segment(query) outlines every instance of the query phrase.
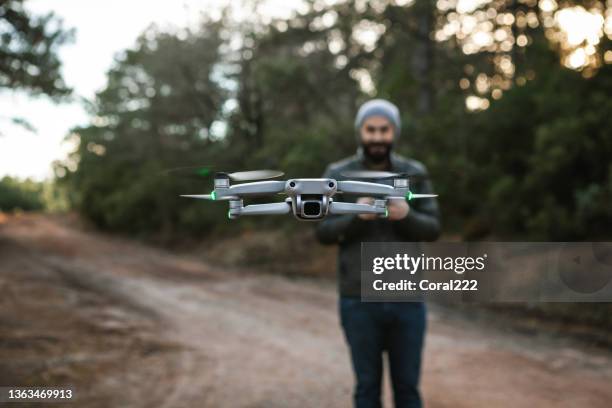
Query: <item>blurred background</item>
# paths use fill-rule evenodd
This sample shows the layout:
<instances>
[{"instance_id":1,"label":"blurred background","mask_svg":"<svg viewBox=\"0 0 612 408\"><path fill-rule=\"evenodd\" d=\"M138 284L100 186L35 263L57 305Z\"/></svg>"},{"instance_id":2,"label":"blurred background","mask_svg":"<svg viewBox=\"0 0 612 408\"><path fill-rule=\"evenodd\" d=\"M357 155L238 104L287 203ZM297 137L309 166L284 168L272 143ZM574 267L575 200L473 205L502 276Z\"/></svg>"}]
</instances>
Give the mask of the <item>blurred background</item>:
<instances>
[{"instance_id":1,"label":"blurred background","mask_svg":"<svg viewBox=\"0 0 612 408\"><path fill-rule=\"evenodd\" d=\"M426 163L440 200L445 240L538 241L610 241L612 230L612 1L532 0L297 0L80 2L67 0L4 0L0 2L0 289L0 385L76 384L85 406L349 406L352 380L348 356L336 319L334 283L335 250L316 243L312 226L289 217L256 217L227 222L225 206L178 198L179 194L210 192L214 171L268 168L283 170L289 177L319 177L327 164L356 152L353 120L358 105L372 97L387 98L399 106L404 124L398 152ZM612 306L608 303L509 304L485 305L433 305L424 372L424 394L429 406L603 406L611 400ZM166 170L184 166L204 166L206 174L193 178L176 177Z\"/></svg>"}]
</instances>

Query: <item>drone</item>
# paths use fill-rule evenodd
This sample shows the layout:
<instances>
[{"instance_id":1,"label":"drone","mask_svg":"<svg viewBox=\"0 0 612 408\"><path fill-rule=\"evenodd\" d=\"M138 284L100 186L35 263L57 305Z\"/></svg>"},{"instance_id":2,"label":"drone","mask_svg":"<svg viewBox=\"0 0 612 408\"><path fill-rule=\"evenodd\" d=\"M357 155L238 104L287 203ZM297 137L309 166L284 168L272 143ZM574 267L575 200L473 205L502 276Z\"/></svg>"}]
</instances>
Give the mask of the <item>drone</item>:
<instances>
[{"instance_id":1,"label":"drone","mask_svg":"<svg viewBox=\"0 0 612 408\"><path fill-rule=\"evenodd\" d=\"M273 170L255 170L230 173L218 172L214 174L214 190L208 194L189 194L180 196L189 198L229 202L228 219L235 219L241 216L254 215L293 214L299 221L319 221L329 215L352 214L375 214L382 218L388 217L387 205L389 200L402 199L408 200L437 197L437 194L414 194L409 189L409 175L378 171L348 171L341 174L343 177L355 179L393 179L393 185L357 180L337 180L330 178L296 178L285 180L268 180L285 175L281 172ZM285 195L284 201L269 203L244 205L243 199L278 194ZM336 194L366 196L376 198L372 204L335 201ZM247 181L239 184L231 184L231 181Z\"/></svg>"}]
</instances>

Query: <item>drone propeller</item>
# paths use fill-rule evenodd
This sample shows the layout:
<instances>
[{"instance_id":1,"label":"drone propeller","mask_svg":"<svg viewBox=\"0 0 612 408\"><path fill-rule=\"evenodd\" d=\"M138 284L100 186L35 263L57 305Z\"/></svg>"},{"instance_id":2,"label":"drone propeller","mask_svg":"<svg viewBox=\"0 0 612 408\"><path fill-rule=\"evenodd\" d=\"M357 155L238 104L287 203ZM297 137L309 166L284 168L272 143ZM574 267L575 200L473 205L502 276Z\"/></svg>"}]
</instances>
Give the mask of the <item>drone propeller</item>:
<instances>
[{"instance_id":1,"label":"drone propeller","mask_svg":"<svg viewBox=\"0 0 612 408\"><path fill-rule=\"evenodd\" d=\"M201 178L208 177L214 174L212 170L212 166L202 165L204 166L193 166L179 167L166 170L162 172L162 174L180 177Z\"/></svg>"},{"instance_id":2,"label":"drone propeller","mask_svg":"<svg viewBox=\"0 0 612 408\"><path fill-rule=\"evenodd\" d=\"M366 179L378 179L401 178L405 178L415 180L425 179L427 177L420 175L416 174L402 173L397 173L385 171L361 170L351 170L340 173L342 176L347 178Z\"/></svg>"},{"instance_id":3,"label":"drone propeller","mask_svg":"<svg viewBox=\"0 0 612 408\"><path fill-rule=\"evenodd\" d=\"M340 173L344 177L351 178L374 179L378 179L394 177L399 174L385 171L357 170L350 170Z\"/></svg>"},{"instance_id":4,"label":"drone propeller","mask_svg":"<svg viewBox=\"0 0 612 408\"><path fill-rule=\"evenodd\" d=\"M220 172L214 173L215 183L215 188L225 187L229 187L229 182L227 183L223 182L223 180L228 178L237 181L245 181L262 180L274 178L284 175L283 172L272 170L256 170L254 171L245 171L230 173ZM181 195L181 197L201 199L214 201L218 199L229 199L227 195L222 198L218 198L215 189L209 194L197 194ZM201 170L207 168L197 167L192 167L188 168L174 169L177 171L189 170L191 175L198 174L202 176L207 175ZM221 185L218 185L219 181Z\"/></svg>"},{"instance_id":5,"label":"drone propeller","mask_svg":"<svg viewBox=\"0 0 612 408\"><path fill-rule=\"evenodd\" d=\"M181 197L192 198L199 199L210 200L214 201L216 199L214 191L210 194L190 195L181 195Z\"/></svg>"},{"instance_id":6,"label":"drone propeller","mask_svg":"<svg viewBox=\"0 0 612 408\"><path fill-rule=\"evenodd\" d=\"M410 201L414 199L425 198L434 198L439 196L436 194L419 194L413 193L410 191L405 195L407 196L389 196L385 198L390 199L400 199Z\"/></svg>"},{"instance_id":7,"label":"drone propeller","mask_svg":"<svg viewBox=\"0 0 612 408\"><path fill-rule=\"evenodd\" d=\"M222 172L213 172L213 166L205 166L194 166L182 167L166 170L163 174L170 175L175 175L187 177L193 177L198 178L209 177L213 174L215 178L226 176L235 181L249 181L270 179L285 175L283 172L274 170L265 170L243 171L230 173Z\"/></svg>"},{"instance_id":8,"label":"drone propeller","mask_svg":"<svg viewBox=\"0 0 612 408\"><path fill-rule=\"evenodd\" d=\"M235 181L249 181L270 179L280 177L284 175L284 173L280 171L272 170L254 170L252 171L244 171L229 173L217 173L220 174L227 175L231 179Z\"/></svg>"}]
</instances>

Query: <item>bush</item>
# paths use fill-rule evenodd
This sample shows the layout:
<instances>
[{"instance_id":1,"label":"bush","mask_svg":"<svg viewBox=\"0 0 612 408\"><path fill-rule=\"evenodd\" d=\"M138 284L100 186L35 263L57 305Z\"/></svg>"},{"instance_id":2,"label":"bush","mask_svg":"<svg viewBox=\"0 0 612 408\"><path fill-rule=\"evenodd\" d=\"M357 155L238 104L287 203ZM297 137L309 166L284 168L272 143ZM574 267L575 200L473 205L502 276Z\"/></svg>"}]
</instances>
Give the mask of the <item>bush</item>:
<instances>
[{"instance_id":1,"label":"bush","mask_svg":"<svg viewBox=\"0 0 612 408\"><path fill-rule=\"evenodd\" d=\"M42 197L42 192L43 188L42 184L27 179L22 181L8 176L0 179L0 211L8 212L17 210L30 211L44 209L44 203Z\"/></svg>"}]
</instances>

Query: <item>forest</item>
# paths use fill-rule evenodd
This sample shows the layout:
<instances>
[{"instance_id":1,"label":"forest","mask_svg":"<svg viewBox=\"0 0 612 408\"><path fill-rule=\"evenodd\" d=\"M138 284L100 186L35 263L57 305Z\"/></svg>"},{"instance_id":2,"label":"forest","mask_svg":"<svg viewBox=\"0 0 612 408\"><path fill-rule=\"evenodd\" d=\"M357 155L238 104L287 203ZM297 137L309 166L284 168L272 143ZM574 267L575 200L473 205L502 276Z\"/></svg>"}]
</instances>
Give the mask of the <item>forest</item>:
<instances>
[{"instance_id":1,"label":"forest","mask_svg":"<svg viewBox=\"0 0 612 408\"><path fill-rule=\"evenodd\" d=\"M353 119L358 105L371 97L388 98L400 107L404 127L397 150L426 164L440 198L445 232L470 240L488 237L530 240L592 240L608 238L612 220L612 121L612 76L610 40L609 4L603 1L563 2L526 0L471 2L469 7L460 1L376 1L310 2L289 20L255 17L247 23L234 21L229 9L217 19L203 16L199 28L178 27L168 32L151 25L132 48L120 52L107 76L107 86L87 105L92 119L88 126L74 128L67 137L78 146L66 160L55 163L56 184L72 207L102 229L169 240L184 236L202 237L227 230L278 225L276 220L251 219L229 227L221 207L178 198L179 193L203 193L210 190L210 176L195 180L169 177L166 170L184 166L207 166L213 171L268 168L282 170L289 176L318 177L329 163L354 153L356 146ZM10 61L2 70L5 84L12 76L12 84L61 97L67 92L58 71L52 53L43 53L30 63L51 78L11 71ZM598 33L562 31L563 13L570 10L576 20L587 14L602 24ZM50 49L67 39L69 31L49 33ZM281 220L290 229L294 220Z\"/></svg>"},{"instance_id":2,"label":"forest","mask_svg":"<svg viewBox=\"0 0 612 408\"><path fill-rule=\"evenodd\" d=\"M337 320L338 296L334 278L337 248L317 243L314 222L301 222L288 215L227 219L227 203L185 199L181 194L210 194L215 173L267 169L282 171L289 178L318 178L329 164L355 154L358 144L354 118L361 103L374 98L388 99L399 107L403 129L393 146L397 153L424 163L441 208L442 242L508 241L525 246L524 259L534 267L520 268L509 258L503 281L519 291L536 288L534 277L558 277L573 293L575 302L531 301L476 302L469 298L429 301L423 387L428 406L556 406L608 407L610 401L612 304L604 292L580 291L563 280L563 267L580 263L581 258L538 252L536 243L589 243L599 269L590 270L610 288L610 258L598 258L593 249L612 242L612 0L286 0L297 5L288 17L271 17L266 0L228 1L225 9L204 11L194 24L163 26L151 23L130 47L118 49L95 96L83 98L66 75L62 51L80 34L62 21L61 12L31 13L28 0L0 0L0 94L84 107L86 120L67 123L64 143L72 149L54 162L48 179L27 179L0 168L0 281L4 295L0 300L0 384L29 386L74 384L88 406L245 406L348 406L351 390L351 366ZM33 109L21 118L0 111L0 150L15 127L36 131L28 119L43 115ZM80 11L82 16L134 7L133 3L93 2ZM111 41L106 27L79 44L89 50ZM15 164L33 162L33 157L19 157ZM37 129L40 140L51 135L44 129ZM241 383L240 394L227 384Z\"/></svg>"}]
</instances>

